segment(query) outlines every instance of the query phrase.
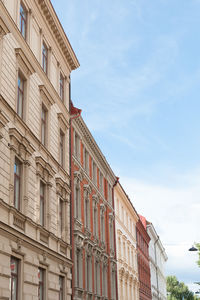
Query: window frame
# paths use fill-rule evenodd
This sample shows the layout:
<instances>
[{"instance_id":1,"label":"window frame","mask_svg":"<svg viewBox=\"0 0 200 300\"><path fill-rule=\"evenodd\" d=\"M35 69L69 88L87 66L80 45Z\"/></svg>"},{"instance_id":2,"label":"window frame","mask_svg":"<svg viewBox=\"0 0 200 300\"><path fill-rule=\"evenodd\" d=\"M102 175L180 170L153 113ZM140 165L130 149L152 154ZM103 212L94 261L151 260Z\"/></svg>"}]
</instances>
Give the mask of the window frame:
<instances>
[{"instance_id":1,"label":"window frame","mask_svg":"<svg viewBox=\"0 0 200 300\"><path fill-rule=\"evenodd\" d=\"M48 75L48 50L49 50L47 45L45 41L43 39L42 46L42 68L45 74ZM46 55L45 53L46 51Z\"/></svg>"},{"instance_id":2,"label":"window frame","mask_svg":"<svg viewBox=\"0 0 200 300\"><path fill-rule=\"evenodd\" d=\"M65 151L65 135L62 129L60 129L59 144L59 150L60 148L59 154L60 166L61 164L62 168L65 168L65 159L64 155Z\"/></svg>"},{"instance_id":3,"label":"window frame","mask_svg":"<svg viewBox=\"0 0 200 300\"><path fill-rule=\"evenodd\" d=\"M45 299L45 290L46 286L45 284L46 276L45 278L46 274L46 269L39 267L38 268L38 277L39 281L38 286L38 300L46 300ZM40 289L42 286L42 299L40 297ZM40 281L39 273L40 274L42 274L42 281Z\"/></svg>"},{"instance_id":4,"label":"window frame","mask_svg":"<svg viewBox=\"0 0 200 300\"><path fill-rule=\"evenodd\" d=\"M47 140L48 124L48 110L44 104L45 103L42 103L41 114L41 142L43 146L47 147ZM44 114L44 119L43 116L43 112ZM44 132L43 130L44 128ZM43 135L44 133L44 137Z\"/></svg>"},{"instance_id":5,"label":"window frame","mask_svg":"<svg viewBox=\"0 0 200 300\"><path fill-rule=\"evenodd\" d=\"M22 192L22 182L23 178L22 180L23 172L23 166L22 162L18 159L19 158L15 156L14 167L14 203L13 203L15 208L19 211L21 211L21 207L22 205L21 206ZM18 196L18 207L16 204L16 183L17 179L19 182L19 184L18 189L19 187ZM19 174L18 176L15 172L15 167L17 161L19 168Z\"/></svg>"},{"instance_id":6,"label":"window frame","mask_svg":"<svg viewBox=\"0 0 200 300\"><path fill-rule=\"evenodd\" d=\"M59 230L61 238L62 238L62 234L64 227L64 201L60 196L59 198Z\"/></svg>"},{"instance_id":7,"label":"window frame","mask_svg":"<svg viewBox=\"0 0 200 300\"><path fill-rule=\"evenodd\" d=\"M19 285L20 277L19 279L20 273L20 260L17 258L13 256L11 256L10 262L11 278L11 300L18 300L19 298ZM17 261L17 271L16 273L12 272L11 267L12 261L13 259L16 263ZM16 294L14 298L13 297L12 293L13 291L13 276L16 280Z\"/></svg>"},{"instance_id":8,"label":"window frame","mask_svg":"<svg viewBox=\"0 0 200 300\"><path fill-rule=\"evenodd\" d=\"M45 204L46 200L46 185L41 179L40 181L40 204L39 208L40 206L40 211L39 224L43 227L45 227L46 223L45 221L45 217L46 203ZM43 195L41 195L41 187L43 187ZM41 203L42 201L42 205L41 207ZM41 209L42 206L42 211Z\"/></svg>"},{"instance_id":9,"label":"window frame","mask_svg":"<svg viewBox=\"0 0 200 300\"><path fill-rule=\"evenodd\" d=\"M63 72L60 72L59 85L59 94L60 98L64 104L65 92L65 78L63 74L61 73Z\"/></svg>"},{"instance_id":10,"label":"window frame","mask_svg":"<svg viewBox=\"0 0 200 300\"><path fill-rule=\"evenodd\" d=\"M27 39L27 33L28 21L27 23L28 19L28 13L27 9L22 1L20 3L20 7L19 22L19 28L22 35L25 40ZM25 14L25 19L24 17L21 13L21 8L22 8ZM24 29L24 35L23 32L23 27Z\"/></svg>"},{"instance_id":11,"label":"window frame","mask_svg":"<svg viewBox=\"0 0 200 300\"><path fill-rule=\"evenodd\" d=\"M65 296L65 280L64 276L61 276L60 274L59 279L59 300L64 300ZM60 283L61 281L61 285Z\"/></svg>"},{"instance_id":12,"label":"window frame","mask_svg":"<svg viewBox=\"0 0 200 300\"><path fill-rule=\"evenodd\" d=\"M18 116L23 120L25 119L25 107L26 89L26 79L21 70L18 70L17 85L17 104L16 111ZM22 82L22 89L20 86ZM19 109L20 105L21 106L21 110ZM19 82L20 80L20 84L19 86ZM21 105L20 104L21 101Z\"/></svg>"}]
</instances>

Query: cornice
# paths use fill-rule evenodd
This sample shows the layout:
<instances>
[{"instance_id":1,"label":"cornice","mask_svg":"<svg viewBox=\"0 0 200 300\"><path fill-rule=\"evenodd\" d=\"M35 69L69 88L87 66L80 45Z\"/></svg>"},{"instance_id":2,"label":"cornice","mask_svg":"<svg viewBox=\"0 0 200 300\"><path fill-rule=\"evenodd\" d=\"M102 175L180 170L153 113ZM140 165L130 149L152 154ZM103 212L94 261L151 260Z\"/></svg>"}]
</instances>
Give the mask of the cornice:
<instances>
[{"instance_id":1,"label":"cornice","mask_svg":"<svg viewBox=\"0 0 200 300\"><path fill-rule=\"evenodd\" d=\"M4 23L6 27L8 32L12 33L12 34L16 40L20 45L21 49L26 57L27 61L31 62L32 67L39 76L44 85L48 91L49 92L61 111L62 111L64 116L68 119L69 119L69 112L67 108L61 100L58 93L45 73L42 68L42 67L28 44L24 39L21 34L16 24L10 15L8 11L2 1L0 1L0 25Z\"/></svg>"},{"instance_id":2,"label":"cornice","mask_svg":"<svg viewBox=\"0 0 200 300\"><path fill-rule=\"evenodd\" d=\"M73 120L72 122L74 122L78 127L82 134L81 133L81 138L83 137L86 139L87 143L90 147L94 154L94 156L96 156L99 161L100 165L102 165L107 173L109 173L109 174L113 181L112 184L114 184L116 180L116 177L110 166L107 161L105 157L101 151L94 138L89 130L87 126L81 117L78 118Z\"/></svg>"},{"instance_id":3,"label":"cornice","mask_svg":"<svg viewBox=\"0 0 200 300\"><path fill-rule=\"evenodd\" d=\"M41 10L45 17L62 51L69 65L71 70L74 70L80 66L80 65L76 56L67 37L61 24L50 1L48 0L38 0L38 4L40 5Z\"/></svg>"}]
</instances>

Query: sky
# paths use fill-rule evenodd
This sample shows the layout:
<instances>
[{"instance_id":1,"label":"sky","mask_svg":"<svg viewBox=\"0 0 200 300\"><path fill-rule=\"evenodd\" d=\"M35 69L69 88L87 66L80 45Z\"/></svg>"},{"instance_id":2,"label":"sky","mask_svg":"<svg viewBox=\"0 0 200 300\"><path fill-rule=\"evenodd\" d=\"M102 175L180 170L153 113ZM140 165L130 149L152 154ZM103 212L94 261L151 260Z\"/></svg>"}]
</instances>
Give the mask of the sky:
<instances>
[{"instance_id":1,"label":"sky","mask_svg":"<svg viewBox=\"0 0 200 300\"><path fill-rule=\"evenodd\" d=\"M196 266L197 253L188 252L188 248L195 242L200 242L200 132L200 97L200 0L52 0L53 5L80 63L80 68L72 72L72 99L75 106L82 109L82 115L99 146L131 200L137 211L153 223L167 252L168 260L166 267L166 275L173 275L190 286L194 291L198 289L192 283L200 280L200 268Z\"/></svg>"}]
</instances>

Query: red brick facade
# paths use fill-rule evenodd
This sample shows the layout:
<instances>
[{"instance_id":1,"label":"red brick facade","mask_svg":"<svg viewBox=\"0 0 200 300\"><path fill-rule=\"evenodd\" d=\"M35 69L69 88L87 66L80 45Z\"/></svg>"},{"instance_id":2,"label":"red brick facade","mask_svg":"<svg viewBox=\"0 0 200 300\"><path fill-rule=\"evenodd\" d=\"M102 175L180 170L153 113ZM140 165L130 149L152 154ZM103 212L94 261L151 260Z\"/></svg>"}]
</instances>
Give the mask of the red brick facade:
<instances>
[{"instance_id":1,"label":"red brick facade","mask_svg":"<svg viewBox=\"0 0 200 300\"><path fill-rule=\"evenodd\" d=\"M72 260L74 263L72 274L72 281L73 299L87 299L91 300L102 299L117 299L117 285L115 233L113 188L116 178L105 159L81 117L72 120L71 133L71 195L71 210L72 230L71 234L72 242Z\"/></svg>"},{"instance_id":2,"label":"red brick facade","mask_svg":"<svg viewBox=\"0 0 200 300\"><path fill-rule=\"evenodd\" d=\"M150 274L149 253L149 246L150 238L146 230L146 222L145 218L140 216L140 218L138 222L137 223L136 229L137 235L137 241L138 261L138 269L140 286L139 293L139 299L142 300L150 300L152 299L151 290L151 278Z\"/></svg>"}]
</instances>

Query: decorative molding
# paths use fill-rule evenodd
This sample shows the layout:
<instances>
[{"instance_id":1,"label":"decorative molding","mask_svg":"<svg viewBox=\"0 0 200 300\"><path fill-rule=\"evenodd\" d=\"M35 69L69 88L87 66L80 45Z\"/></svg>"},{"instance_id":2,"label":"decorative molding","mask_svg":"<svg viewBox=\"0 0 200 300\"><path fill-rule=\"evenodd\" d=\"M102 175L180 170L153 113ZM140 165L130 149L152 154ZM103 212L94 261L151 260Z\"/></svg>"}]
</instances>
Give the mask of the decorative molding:
<instances>
[{"instance_id":1,"label":"decorative molding","mask_svg":"<svg viewBox=\"0 0 200 300\"><path fill-rule=\"evenodd\" d=\"M60 125L61 129L65 132L68 128L69 130L69 122L65 117L63 114L64 113L57 113L58 118Z\"/></svg>"},{"instance_id":2,"label":"decorative molding","mask_svg":"<svg viewBox=\"0 0 200 300\"><path fill-rule=\"evenodd\" d=\"M32 75L31 74L35 73L35 71L29 60L27 59L22 49L20 48L15 48L15 52L18 63L18 64L22 70L24 72L28 75Z\"/></svg>"},{"instance_id":3,"label":"decorative molding","mask_svg":"<svg viewBox=\"0 0 200 300\"><path fill-rule=\"evenodd\" d=\"M31 144L26 137L22 136L20 132L15 128L11 128L9 129L10 143L10 149L17 153L21 159L25 162L26 160L28 163L29 156L31 156L35 150Z\"/></svg>"},{"instance_id":4,"label":"decorative molding","mask_svg":"<svg viewBox=\"0 0 200 300\"><path fill-rule=\"evenodd\" d=\"M2 18L0 16L0 39L5 35L9 33L10 32L8 28L5 24Z\"/></svg>"},{"instance_id":5,"label":"decorative molding","mask_svg":"<svg viewBox=\"0 0 200 300\"><path fill-rule=\"evenodd\" d=\"M36 165L36 170L37 168L36 174L40 176L42 178L48 183L49 179L49 177L55 177L53 176L57 173L55 171L48 162L45 161L41 156L37 156L35 159Z\"/></svg>"},{"instance_id":6,"label":"decorative molding","mask_svg":"<svg viewBox=\"0 0 200 300\"><path fill-rule=\"evenodd\" d=\"M2 130L2 128L4 128L8 122L9 121L4 114L4 113L1 109L0 111L0 139L4 138L3 137L3 133L1 132Z\"/></svg>"},{"instance_id":7,"label":"decorative molding","mask_svg":"<svg viewBox=\"0 0 200 300\"><path fill-rule=\"evenodd\" d=\"M62 50L65 57L71 70L74 70L79 67L79 63L74 52L66 35L58 19L52 6L50 2L45 0L38 0L41 10L46 18L47 21L59 45Z\"/></svg>"},{"instance_id":8,"label":"decorative molding","mask_svg":"<svg viewBox=\"0 0 200 300\"><path fill-rule=\"evenodd\" d=\"M25 231L25 217L21 215L16 212L13 214L13 225L14 225L20 229L24 231Z\"/></svg>"},{"instance_id":9,"label":"decorative molding","mask_svg":"<svg viewBox=\"0 0 200 300\"><path fill-rule=\"evenodd\" d=\"M39 88L42 99L45 103L48 108L55 103L55 102L53 98L47 89L44 85L39 85Z\"/></svg>"},{"instance_id":10,"label":"decorative molding","mask_svg":"<svg viewBox=\"0 0 200 300\"><path fill-rule=\"evenodd\" d=\"M82 181L83 176L82 175L80 171L75 171L74 174L74 178L78 180L76 181L80 181L78 182Z\"/></svg>"},{"instance_id":11,"label":"decorative molding","mask_svg":"<svg viewBox=\"0 0 200 300\"><path fill-rule=\"evenodd\" d=\"M60 177L56 177L55 181L56 183L56 192L57 194L68 202L70 201L68 196L69 196L71 192L70 188L66 182Z\"/></svg>"}]
</instances>

